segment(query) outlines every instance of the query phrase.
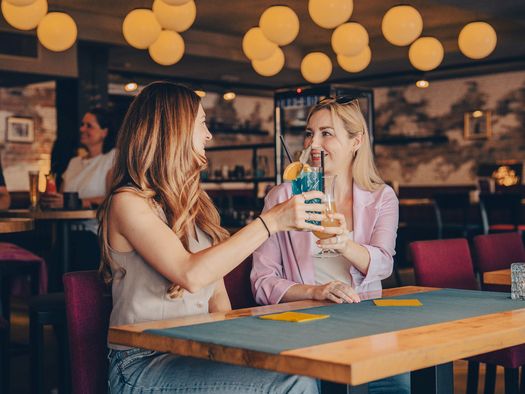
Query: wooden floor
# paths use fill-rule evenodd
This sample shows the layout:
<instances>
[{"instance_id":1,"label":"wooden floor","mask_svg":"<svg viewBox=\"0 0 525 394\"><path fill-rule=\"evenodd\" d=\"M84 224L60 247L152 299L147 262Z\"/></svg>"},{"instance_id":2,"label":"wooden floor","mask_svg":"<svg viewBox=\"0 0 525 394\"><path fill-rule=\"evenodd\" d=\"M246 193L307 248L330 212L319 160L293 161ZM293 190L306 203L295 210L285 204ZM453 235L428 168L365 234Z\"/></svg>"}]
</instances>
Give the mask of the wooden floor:
<instances>
[{"instance_id":1,"label":"wooden floor","mask_svg":"<svg viewBox=\"0 0 525 394\"><path fill-rule=\"evenodd\" d=\"M58 393L57 387L59 375L57 357L57 349L55 340L52 329L48 328L45 333L46 350L45 351L45 393ZM30 394L30 388L29 355L25 355L14 356L11 361L11 393L20 394ZM14 300L13 305L12 330L12 336L15 341L19 343L27 343L29 329L27 309L23 300ZM454 363L455 387L454 392L458 394L465 394L467 370L467 362L461 360ZM407 285L414 284L414 278L412 269L402 269L401 274L402 285ZM503 369L498 367L498 374L496 382L496 393L504 394L504 386ZM478 393L483 393L484 383L484 367L482 367L480 373ZM393 277L384 281L384 287L394 287L398 286Z\"/></svg>"}]
</instances>

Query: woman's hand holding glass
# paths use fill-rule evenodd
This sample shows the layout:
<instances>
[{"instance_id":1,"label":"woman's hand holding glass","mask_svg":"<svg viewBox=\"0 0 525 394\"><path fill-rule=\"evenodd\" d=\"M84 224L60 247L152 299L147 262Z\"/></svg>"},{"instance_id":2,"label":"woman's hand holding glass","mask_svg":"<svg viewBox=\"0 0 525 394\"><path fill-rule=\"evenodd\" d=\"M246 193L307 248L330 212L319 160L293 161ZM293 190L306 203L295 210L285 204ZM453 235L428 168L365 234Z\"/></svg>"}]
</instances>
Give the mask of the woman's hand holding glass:
<instances>
[{"instance_id":1,"label":"woman's hand holding glass","mask_svg":"<svg viewBox=\"0 0 525 394\"><path fill-rule=\"evenodd\" d=\"M319 231L324 232L324 227L313 223L315 222L320 223L326 217L324 213L325 209L325 204L319 203L305 203L314 199L323 199L324 195L321 191L309 191L293 196L288 200L275 206L270 210L262 214L261 216L270 229L272 233L283 231L300 230Z\"/></svg>"},{"instance_id":2,"label":"woman's hand holding glass","mask_svg":"<svg viewBox=\"0 0 525 394\"><path fill-rule=\"evenodd\" d=\"M360 302L360 297L350 285L339 281L333 281L322 285L318 285L312 288L312 299L322 301L328 300L337 303L356 303Z\"/></svg>"},{"instance_id":3,"label":"woman's hand holding glass","mask_svg":"<svg viewBox=\"0 0 525 394\"><path fill-rule=\"evenodd\" d=\"M342 253L345 249L350 239L345 216L340 213L334 213L332 214L328 214L328 218L334 222L338 225L331 227L325 227L324 232L323 233L333 235L328 238L318 240L317 244L321 249L326 250L334 250Z\"/></svg>"}]
</instances>

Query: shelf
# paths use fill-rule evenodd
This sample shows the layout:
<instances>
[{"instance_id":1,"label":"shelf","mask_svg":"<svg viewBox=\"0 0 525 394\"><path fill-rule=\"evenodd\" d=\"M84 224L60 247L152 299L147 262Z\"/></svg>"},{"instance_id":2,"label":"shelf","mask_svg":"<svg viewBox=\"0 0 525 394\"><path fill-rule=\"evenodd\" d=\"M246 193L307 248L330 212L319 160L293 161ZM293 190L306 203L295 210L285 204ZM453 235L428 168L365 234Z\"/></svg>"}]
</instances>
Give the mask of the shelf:
<instances>
[{"instance_id":1,"label":"shelf","mask_svg":"<svg viewBox=\"0 0 525 394\"><path fill-rule=\"evenodd\" d=\"M222 183L248 183L269 182L274 182L276 178L272 177L263 177L259 178L253 178L231 179L211 179L201 180L201 183L215 183L213 184Z\"/></svg>"},{"instance_id":2,"label":"shelf","mask_svg":"<svg viewBox=\"0 0 525 394\"><path fill-rule=\"evenodd\" d=\"M425 143L440 144L448 142L448 137L444 135L433 135L431 136L387 136L389 137L376 138L374 142L377 145L400 145L418 143Z\"/></svg>"},{"instance_id":3,"label":"shelf","mask_svg":"<svg viewBox=\"0 0 525 394\"><path fill-rule=\"evenodd\" d=\"M258 149L273 148L275 147L274 143L263 143L259 144L250 144L234 145L212 146L206 148L205 150L209 152L212 151L236 150L243 150Z\"/></svg>"},{"instance_id":4,"label":"shelf","mask_svg":"<svg viewBox=\"0 0 525 394\"><path fill-rule=\"evenodd\" d=\"M228 183L203 183L202 186L204 190L212 191L213 190L217 191L226 190L257 190L256 186L255 188L256 183L250 182L234 182L232 181ZM268 181L267 183L274 183L273 178L272 181Z\"/></svg>"}]
</instances>

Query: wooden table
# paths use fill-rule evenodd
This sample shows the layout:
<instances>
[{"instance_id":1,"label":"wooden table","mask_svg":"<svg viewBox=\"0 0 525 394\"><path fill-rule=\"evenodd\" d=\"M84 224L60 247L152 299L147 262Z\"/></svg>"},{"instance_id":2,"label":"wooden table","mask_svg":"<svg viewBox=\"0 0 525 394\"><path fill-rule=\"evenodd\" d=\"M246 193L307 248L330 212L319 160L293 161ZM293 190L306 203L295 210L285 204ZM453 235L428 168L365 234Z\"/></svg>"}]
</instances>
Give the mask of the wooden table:
<instances>
[{"instance_id":1,"label":"wooden table","mask_svg":"<svg viewBox=\"0 0 525 394\"><path fill-rule=\"evenodd\" d=\"M403 198L399 199L399 205L402 206L429 206L433 205L433 200L428 198Z\"/></svg>"},{"instance_id":2,"label":"wooden table","mask_svg":"<svg viewBox=\"0 0 525 394\"><path fill-rule=\"evenodd\" d=\"M226 313L216 313L185 317L167 321L150 322L109 328L109 342L124 345L172 353L257 368L310 376L329 381L351 385L354 391L368 390L366 383L382 378L412 371L412 393L425 392L453 393L453 380L452 361L524 343L525 339L525 302L522 309L486 315L345 340L275 353L256 351L176 338L154 335L143 331L150 329L177 327L304 308L326 304L314 301L301 301L290 303L237 310ZM430 291L435 289L411 286L383 291L383 296L390 296Z\"/></svg>"},{"instance_id":3,"label":"wooden table","mask_svg":"<svg viewBox=\"0 0 525 394\"><path fill-rule=\"evenodd\" d=\"M54 246L58 251L58 264L60 268L54 275L50 273L49 277L51 278L50 285L51 290L55 291L61 289L61 282L62 274L69 271L70 255L70 239L71 225L74 221L92 219L96 219L97 210L42 210L38 209L34 210L26 209L10 209L12 210L0 211L0 218L9 218L7 219L20 218L31 219L35 221L49 221L54 223L58 228L58 237L53 242Z\"/></svg>"},{"instance_id":4,"label":"wooden table","mask_svg":"<svg viewBox=\"0 0 525 394\"><path fill-rule=\"evenodd\" d=\"M0 233L4 234L9 233L21 232L30 231L34 229L34 219L12 218L8 218L6 219L0 219Z\"/></svg>"},{"instance_id":5,"label":"wooden table","mask_svg":"<svg viewBox=\"0 0 525 394\"><path fill-rule=\"evenodd\" d=\"M402 206L429 206L433 205L433 199L429 198L400 198L399 201L399 205ZM471 199L470 203L474 205L479 204L479 199ZM521 200L522 205L525 205L525 198Z\"/></svg>"},{"instance_id":6,"label":"wooden table","mask_svg":"<svg viewBox=\"0 0 525 394\"><path fill-rule=\"evenodd\" d=\"M96 216L97 210L40 210L18 209L9 209L11 210L0 211L0 217L7 218L30 218L36 220L54 220L58 221L94 219Z\"/></svg>"},{"instance_id":7,"label":"wooden table","mask_svg":"<svg viewBox=\"0 0 525 394\"><path fill-rule=\"evenodd\" d=\"M483 273L483 283L493 285L504 285L511 286L511 269L503 269L501 270L491 271Z\"/></svg>"}]
</instances>

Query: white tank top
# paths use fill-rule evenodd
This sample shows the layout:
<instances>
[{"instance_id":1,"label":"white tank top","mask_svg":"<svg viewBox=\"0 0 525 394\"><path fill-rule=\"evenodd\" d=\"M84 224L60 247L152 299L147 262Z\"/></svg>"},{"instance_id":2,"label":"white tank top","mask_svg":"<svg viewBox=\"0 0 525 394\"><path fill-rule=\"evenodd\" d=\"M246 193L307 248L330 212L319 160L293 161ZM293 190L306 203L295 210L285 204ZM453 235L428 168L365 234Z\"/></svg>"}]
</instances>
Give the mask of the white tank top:
<instances>
[{"instance_id":1,"label":"white tank top","mask_svg":"<svg viewBox=\"0 0 525 394\"><path fill-rule=\"evenodd\" d=\"M353 286L353 282L350 273L350 269L351 263L344 257L342 255L334 257L312 257L314 263L316 284L321 285L336 280ZM312 236L312 242L313 244L311 249L314 255L320 252L322 249L318 247L316 243L318 239L314 236ZM349 236L353 241L353 232L349 232Z\"/></svg>"},{"instance_id":2,"label":"white tank top","mask_svg":"<svg viewBox=\"0 0 525 394\"><path fill-rule=\"evenodd\" d=\"M121 274L117 267L111 267L113 272L112 291L113 305L110 317L110 326L114 326L138 323L148 321L165 320L190 315L209 313L209 301L213 294L217 283L213 283L195 293L184 291L182 297L171 299L166 290L173 284L154 269L136 251L122 252L111 249L111 256L115 263L126 270L125 276ZM189 236L189 251L195 253L212 245L211 240L199 227L195 226L197 240ZM111 344L107 343L109 347L118 350L126 350L130 347ZM165 221L164 212L159 212L159 216Z\"/></svg>"}]
</instances>

